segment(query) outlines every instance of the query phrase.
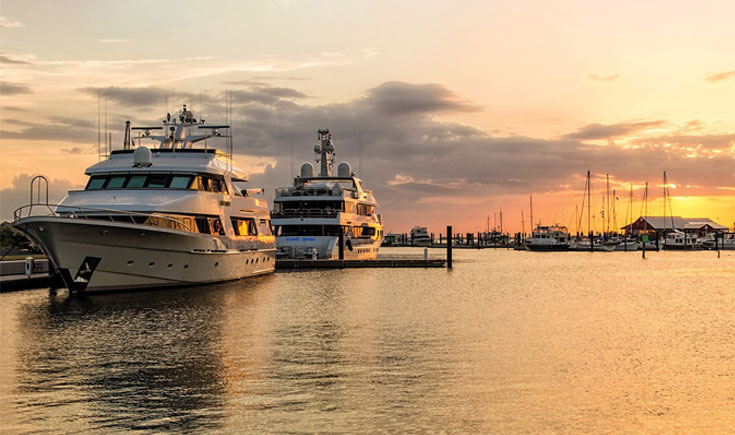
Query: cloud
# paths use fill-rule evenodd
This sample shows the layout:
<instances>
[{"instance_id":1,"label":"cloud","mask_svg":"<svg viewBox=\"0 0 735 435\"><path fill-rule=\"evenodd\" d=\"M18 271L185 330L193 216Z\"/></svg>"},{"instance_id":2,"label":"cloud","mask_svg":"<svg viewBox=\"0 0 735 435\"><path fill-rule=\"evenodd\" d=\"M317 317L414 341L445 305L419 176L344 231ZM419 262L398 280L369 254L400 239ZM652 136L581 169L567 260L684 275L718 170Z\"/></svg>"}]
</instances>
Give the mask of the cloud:
<instances>
[{"instance_id":1,"label":"cloud","mask_svg":"<svg viewBox=\"0 0 735 435\"><path fill-rule=\"evenodd\" d=\"M97 88L89 87L81 89L81 91L95 97L99 94L103 102L105 98L110 99L113 104L118 104L122 106L131 106L135 107L161 105L165 101L168 96L173 94L171 90L152 86L150 87L115 87ZM192 94L183 94L191 98ZM180 97L183 93L177 93Z\"/></svg>"},{"instance_id":2,"label":"cloud","mask_svg":"<svg viewBox=\"0 0 735 435\"><path fill-rule=\"evenodd\" d=\"M23 23L18 21L13 21L4 16L0 16L0 28L16 28L23 27Z\"/></svg>"},{"instance_id":3,"label":"cloud","mask_svg":"<svg viewBox=\"0 0 735 435\"><path fill-rule=\"evenodd\" d=\"M247 79L243 80L233 80L223 81L222 84L230 86L258 87L267 86L268 84L262 81L250 80Z\"/></svg>"},{"instance_id":4,"label":"cloud","mask_svg":"<svg viewBox=\"0 0 735 435\"><path fill-rule=\"evenodd\" d=\"M390 82L368 90L364 96L343 103L309 106L299 101L277 100L272 102L234 101L232 125L236 130L235 149L238 159L267 158L276 163L267 166L263 172L251 172L251 184L266 187L270 199L275 187L288 185L301 162L313 160L312 149L317 128L330 128L336 145L338 161L350 161L355 171L359 171L361 154L364 170L359 175L364 178L367 187L374 190L382 208L395 216L439 212L421 208L433 201L473 201L480 205L489 198L506 195L583 190L583 175L590 167L595 172L609 173L622 180L658 179L664 167L677 177L677 183L702 186L701 191L713 191L726 180L731 179L735 165L735 151L727 147L728 135L670 136L667 140L677 139L680 145L662 142L663 138L641 141L630 146L602 146L590 144L585 141L637 132L643 139L651 134L643 130L670 125L662 120L647 120L606 125L594 124L582 127L572 134L555 139L542 139L519 136L497 137L477 128L457 123L439 121L433 117L444 110L453 110L459 100L459 110L474 106L442 87ZM387 96L389 90L397 90L407 101ZM700 153L690 152L696 141L702 144ZM579 187L569 183L576 176L580 177ZM706 154L706 145L720 152Z\"/></svg>"},{"instance_id":5,"label":"cloud","mask_svg":"<svg viewBox=\"0 0 735 435\"><path fill-rule=\"evenodd\" d=\"M715 84L724 81L735 79L735 70L728 71L714 74L707 76L707 81L711 84Z\"/></svg>"},{"instance_id":6,"label":"cloud","mask_svg":"<svg viewBox=\"0 0 735 435\"><path fill-rule=\"evenodd\" d=\"M24 94L28 94L33 93L30 87L21 84L17 84L4 81L0 81L0 95L5 96Z\"/></svg>"},{"instance_id":7,"label":"cloud","mask_svg":"<svg viewBox=\"0 0 735 435\"><path fill-rule=\"evenodd\" d=\"M419 85L393 81L384 83L368 91L367 101L374 105L376 110L391 115L400 115L418 113L451 112L469 112L481 110L478 106L472 105L459 99L455 93L438 84L423 84Z\"/></svg>"},{"instance_id":8,"label":"cloud","mask_svg":"<svg viewBox=\"0 0 735 435\"><path fill-rule=\"evenodd\" d=\"M307 77L295 76L279 76L269 75L271 76L264 75L266 76L256 76L251 78L254 80L279 80L298 81L302 81L309 80L311 79Z\"/></svg>"},{"instance_id":9,"label":"cloud","mask_svg":"<svg viewBox=\"0 0 735 435\"><path fill-rule=\"evenodd\" d=\"M653 121L631 122L606 125L597 123L589 124L573 132L562 137L566 139L595 140L600 139L609 139L618 137L643 130L663 126L667 122L660 120Z\"/></svg>"},{"instance_id":10,"label":"cloud","mask_svg":"<svg viewBox=\"0 0 735 435\"><path fill-rule=\"evenodd\" d=\"M309 96L291 88L277 87L257 87L246 90L239 90L230 92L233 101L241 104L258 103L268 105L273 104L280 100L285 100L304 99Z\"/></svg>"},{"instance_id":11,"label":"cloud","mask_svg":"<svg viewBox=\"0 0 735 435\"><path fill-rule=\"evenodd\" d=\"M42 123L13 119L3 119L1 123L15 125L22 129L18 131L0 130L0 137L7 139L38 140L63 141L89 143L96 141L96 124L87 120L80 120L62 117L51 117L48 123ZM114 126L121 122L116 117Z\"/></svg>"},{"instance_id":12,"label":"cloud","mask_svg":"<svg viewBox=\"0 0 735 435\"><path fill-rule=\"evenodd\" d=\"M608 82L612 82L616 80L620 75L620 73L611 75L606 76L602 76L597 74L589 74L587 77L588 79L596 81Z\"/></svg>"},{"instance_id":13,"label":"cloud","mask_svg":"<svg viewBox=\"0 0 735 435\"><path fill-rule=\"evenodd\" d=\"M95 145L88 145L90 146L83 147L61 148L60 151L64 153L73 154L94 154L99 153Z\"/></svg>"},{"instance_id":14,"label":"cloud","mask_svg":"<svg viewBox=\"0 0 735 435\"><path fill-rule=\"evenodd\" d=\"M129 40L128 39L116 38L110 38L108 39L100 39L99 42L104 43L120 43L129 42Z\"/></svg>"},{"instance_id":15,"label":"cloud","mask_svg":"<svg viewBox=\"0 0 735 435\"><path fill-rule=\"evenodd\" d=\"M91 88L80 89L87 94L96 97L99 91L102 100L106 98L114 104L129 107L145 107L161 105L166 99L192 103L201 101L208 104L221 101L224 105L223 97L224 93L198 95L186 92L172 92L171 90L158 87L119 87ZM269 105L282 100L291 100L309 98L306 94L290 88L280 87L257 86L243 90L229 91L233 102L239 104L257 103Z\"/></svg>"},{"instance_id":16,"label":"cloud","mask_svg":"<svg viewBox=\"0 0 735 435\"><path fill-rule=\"evenodd\" d=\"M0 54L0 64L19 65L31 65L32 63L24 60L11 57L4 54Z\"/></svg>"},{"instance_id":17,"label":"cloud","mask_svg":"<svg viewBox=\"0 0 735 435\"><path fill-rule=\"evenodd\" d=\"M10 187L0 190L0 219L7 221L12 221L13 217L13 211L20 207L29 203L30 181L34 174L22 173L13 177ZM69 190L79 189L84 186L74 184L67 180L63 179L53 179L49 181L49 203L55 204L61 201Z\"/></svg>"}]
</instances>

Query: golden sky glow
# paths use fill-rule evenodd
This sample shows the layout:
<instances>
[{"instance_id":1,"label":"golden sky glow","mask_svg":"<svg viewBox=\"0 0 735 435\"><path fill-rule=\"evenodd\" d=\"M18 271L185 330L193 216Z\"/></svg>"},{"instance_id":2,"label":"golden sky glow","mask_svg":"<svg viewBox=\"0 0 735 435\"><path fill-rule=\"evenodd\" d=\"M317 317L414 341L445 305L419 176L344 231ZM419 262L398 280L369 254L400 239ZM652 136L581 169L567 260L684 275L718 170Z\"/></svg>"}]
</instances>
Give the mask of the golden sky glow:
<instances>
[{"instance_id":1,"label":"golden sky glow","mask_svg":"<svg viewBox=\"0 0 735 435\"><path fill-rule=\"evenodd\" d=\"M411 224L428 224L434 233L450 223L460 230L479 231L503 207L508 231L521 230L520 212L528 213L528 195L534 194L534 215L545 223L574 221L575 206L581 205L585 170L592 169L595 204L604 193L601 178L609 172L619 196L618 222L627 202L627 191L633 182L637 202L645 182L650 182L652 200L660 197L661 172L668 169L676 215L710 217L730 227L735 221L735 25L735 3L726 1L617 1L462 1L319 1L221 2L210 5L190 1L68 2L4 0L0 16L0 64L2 68L0 110L0 190L3 220L27 197L26 175L42 173L55 180L56 189L77 187L84 183L83 169L97 161L97 88L107 95L108 124L116 147L121 140L124 119L140 124L155 121L184 102L206 113L213 123L224 119L223 90L237 91L234 124L239 163L269 190L290 183L291 166L311 159L315 129L328 126L334 133L339 158L349 159L357 169L359 155L363 155L363 177L379 199L388 231L407 231ZM652 216L662 207L651 202Z\"/></svg>"}]
</instances>

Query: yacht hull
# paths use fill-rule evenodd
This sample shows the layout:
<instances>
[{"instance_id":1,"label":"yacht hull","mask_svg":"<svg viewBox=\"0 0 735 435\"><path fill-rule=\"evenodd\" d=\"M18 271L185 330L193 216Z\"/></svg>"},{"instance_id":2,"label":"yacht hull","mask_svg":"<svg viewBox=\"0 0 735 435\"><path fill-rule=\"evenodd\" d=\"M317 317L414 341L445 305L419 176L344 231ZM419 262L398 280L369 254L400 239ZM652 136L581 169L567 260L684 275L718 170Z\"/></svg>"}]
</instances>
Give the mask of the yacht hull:
<instances>
[{"instance_id":1,"label":"yacht hull","mask_svg":"<svg viewBox=\"0 0 735 435\"><path fill-rule=\"evenodd\" d=\"M550 245L552 244L544 245L537 245L527 244L525 248L529 251L549 252L553 252L568 251L569 249L569 245L563 244L558 244Z\"/></svg>"},{"instance_id":2,"label":"yacht hull","mask_svg":"<svg viewBox=\"0 0 735 435\"><path fill-rule=\"evenodd\" d=\"M273 272L275 267L275 250L270 243L255 244L251 249L232 249L219 237L136 224L55 217L31 217L16 221L13 226L27 235L43 250L52 262L70 291L89 292L167 287L200 284L239 279Z\"/></svg>"},{"instance_id":3,"label":"yacht hull","mask_svg":"<svg viewBox=\"0 0 735 435\"><path fill-rule=\"evenodd\" d=\"M311 259L315 251L318 259L339 259L338 237L330 236L280 236L275 238L279 257L295 259ZM347 239L343 253L345 260L372 260L377 259L379 247L381 246L382 238L376 239Z\"/></svg>"}]
</instances>

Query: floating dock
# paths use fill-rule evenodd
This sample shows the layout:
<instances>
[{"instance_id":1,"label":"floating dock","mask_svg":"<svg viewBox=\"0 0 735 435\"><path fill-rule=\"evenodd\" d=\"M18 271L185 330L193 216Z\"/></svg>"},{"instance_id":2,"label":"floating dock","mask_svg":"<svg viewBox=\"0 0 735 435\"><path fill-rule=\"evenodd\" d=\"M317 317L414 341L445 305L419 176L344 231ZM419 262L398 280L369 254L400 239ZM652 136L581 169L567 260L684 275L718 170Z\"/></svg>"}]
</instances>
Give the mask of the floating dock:
<instances>
[{"instance_id":1,"label":"floating dock","mask_svg":"<svg viewBox=\"0 0 735 435\"><path fill-rule=\"evenodd\" d=\"M440 268L445 267L446 260L442 259L388 259L366 260L328 260L324 259L318 260L294 259L278 259L276 262L276 270L313 269L332 269L355 268Z\"/></svg>"}]
</instances>

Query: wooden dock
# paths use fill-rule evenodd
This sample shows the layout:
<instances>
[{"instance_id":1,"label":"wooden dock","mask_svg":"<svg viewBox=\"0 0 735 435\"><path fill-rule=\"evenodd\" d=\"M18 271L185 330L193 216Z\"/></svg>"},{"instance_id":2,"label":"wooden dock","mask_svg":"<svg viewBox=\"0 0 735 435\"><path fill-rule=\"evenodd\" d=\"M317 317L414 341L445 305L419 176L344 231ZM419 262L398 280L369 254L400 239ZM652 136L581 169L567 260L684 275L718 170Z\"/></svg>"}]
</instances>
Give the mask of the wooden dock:
<instances>
[{"instance_id":1,"label":"wooden dock","mask_svg":"<svg viewBox=\"0 0 735 435\"><path fill-rule=\"evenodd\" d=\"M441 268L445 266L447 260L441 259L388 259L366 260L314 260L278 259L276 262L276 270L313 269L332 269L355 268Z\"/></svg>"}]
</instances>

